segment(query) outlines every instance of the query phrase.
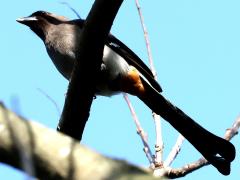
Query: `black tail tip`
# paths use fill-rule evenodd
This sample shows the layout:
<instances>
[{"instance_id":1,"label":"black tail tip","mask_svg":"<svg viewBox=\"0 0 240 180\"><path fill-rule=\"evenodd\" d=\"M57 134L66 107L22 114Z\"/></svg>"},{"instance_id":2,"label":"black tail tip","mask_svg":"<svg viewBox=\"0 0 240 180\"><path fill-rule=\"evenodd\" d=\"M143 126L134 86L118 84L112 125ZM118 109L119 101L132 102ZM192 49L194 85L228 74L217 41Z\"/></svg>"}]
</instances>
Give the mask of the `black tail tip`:
<instances>
[{"instance_id":1,"label":"black tail tip","mask_svg":"<svg viewBox=\"0 0 240 180\"><path fill-rule=\"evenodd\" d=\"M207 160L215 167L216 167L219 172L224 175L229 175L231 171L231 162L235 159L236 151L234 145L228 141L224 140L221 140L216 143L213 149L214 151L207 152Z\"/></svg>"},{"instance_id":2,"label":"black tail tip","mask_svg":"<svg viewBox=\"0 0 240 180\"><path fill-rule=\"evenodd\" d=\"M233 146L228 146L232 148L227 149L229 150L227 154L226 155L226 151L223 155L222 153L222 157L216 156L214 157L216 158L211 159L210 162L212 165L216 167L221 174L225 175L229 175L231 171L231 163L235 158L235 149L233 145L231 144Z\"/></svg>"},{"instance_id":3,"label":"black tail tip","mask_svg":"<svg viewBox=\"0 0 240 180\"><path fill-rule=\"evenodd\" d=\"M222 174L226 176L230 174L231 170L231 162L228 162L224 160L218 160L222 162L218 162L218 164L219 165L215 166L221 174Z\"/></svg>"}]
</instances>

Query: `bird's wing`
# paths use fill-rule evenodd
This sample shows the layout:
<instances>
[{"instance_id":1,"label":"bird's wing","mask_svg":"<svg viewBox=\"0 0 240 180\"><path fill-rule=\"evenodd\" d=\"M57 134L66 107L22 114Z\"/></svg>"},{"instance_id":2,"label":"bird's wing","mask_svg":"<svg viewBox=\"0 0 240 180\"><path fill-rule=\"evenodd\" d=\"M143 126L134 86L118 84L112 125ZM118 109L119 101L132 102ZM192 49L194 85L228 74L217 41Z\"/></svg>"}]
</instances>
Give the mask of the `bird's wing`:
<instances>
[{"instance_id":1,"label":"bird's wing","mask_svg":"<svg viewBox=\"0 0 240 180\"><path fill-rule=\"evenodd\" d=\"M110 34L109 35L106 44L109 47L121 56L126 60L128 64L134 66L149 82L158 92L162 92L162 90L160 86L156 80L155 80L151 71L143 61L131 50L124 44L114 36Z\"/></svg>"}]
</instances>

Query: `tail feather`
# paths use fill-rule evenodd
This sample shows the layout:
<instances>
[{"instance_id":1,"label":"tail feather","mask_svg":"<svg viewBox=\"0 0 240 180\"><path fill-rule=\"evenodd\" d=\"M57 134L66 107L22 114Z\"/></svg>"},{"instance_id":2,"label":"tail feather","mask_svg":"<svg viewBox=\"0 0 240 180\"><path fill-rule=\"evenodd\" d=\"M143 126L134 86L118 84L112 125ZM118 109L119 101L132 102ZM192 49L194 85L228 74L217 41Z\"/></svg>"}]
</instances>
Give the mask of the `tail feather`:
<instances>
[{"instance_id":1,"label":"tail feather","mask_svg":"<svg viewBox=\"0 0 240 180\"><path fill-rule=\"evenodd\" d=\"M143 82L146 93L139 95L139 98L150 108L156 113L158 114L167 121L178 131L198 150L211 164L217 168L219 172L225 175L230 175L230 163L234 160L235 156L235 147L229 142L213 134L202 127L177 107L173 105L160 94L151 87L144 80Z\"/></svg>"}]
</instances>

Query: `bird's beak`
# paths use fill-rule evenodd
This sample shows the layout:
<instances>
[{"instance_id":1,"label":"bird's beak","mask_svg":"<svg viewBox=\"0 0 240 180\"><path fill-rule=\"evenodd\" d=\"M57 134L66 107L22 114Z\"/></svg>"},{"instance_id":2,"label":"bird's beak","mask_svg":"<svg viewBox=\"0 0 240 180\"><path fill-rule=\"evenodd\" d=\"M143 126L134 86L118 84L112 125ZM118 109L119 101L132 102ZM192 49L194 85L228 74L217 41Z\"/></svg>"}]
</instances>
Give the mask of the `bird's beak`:
<instances>
[{"instance_id":1,"label":"bird's beak","mask_svg":"<svg viewBox=\"0 0 240 180\"><path fill-rule=\"evenodd\" d=\"M38 19L35 17L24 17L16 19L16 21L22 24L29 26L32 22L36 22Z\"/></svg>"}]
</instances>

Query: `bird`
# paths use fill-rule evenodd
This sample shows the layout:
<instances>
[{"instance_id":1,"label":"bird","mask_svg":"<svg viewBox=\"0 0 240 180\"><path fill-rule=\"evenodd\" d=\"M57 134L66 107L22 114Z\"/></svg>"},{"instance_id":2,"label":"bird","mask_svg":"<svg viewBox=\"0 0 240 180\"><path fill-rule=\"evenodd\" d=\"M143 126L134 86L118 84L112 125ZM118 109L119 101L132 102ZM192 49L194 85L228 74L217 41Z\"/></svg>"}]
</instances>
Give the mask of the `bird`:
<instances>
[{"instance_id":1,"label":"bird","mask_svg":"<svg viewBox=\"0 0 240 180\"><path fill-rule=\"evenodd\" d=\"M104 45L103 56L101 63L99 76L97 77L96 84L96 95L107 96L111 96L123 92L136 96L154 112L162 116L167 121L189 141L217 170L224 175L229 175L231 163L235 158L235 154L236 154L234 145L228 141L213 134L201 126L177 107L173 105L161 95L162 89L158 82L154 78L154 76L148 67L135 53L122 42L113 35L110 32ZM49 56L60 73L68 80L71 78L71 73L74 67L74 63L77 59L76 55L79 48L77 43L81 38L81 33L84 26L85 19L79 19L69 20L68 18L44 11L36 11L29 16L16 19L18 22L27 26L43 41ZM160 102L164 107L159 106Z\"/></svg>"}]
</instances>

